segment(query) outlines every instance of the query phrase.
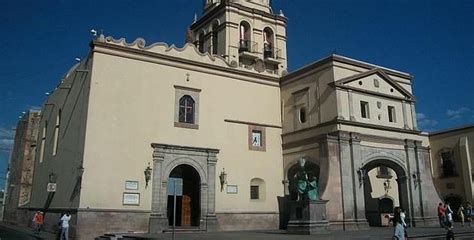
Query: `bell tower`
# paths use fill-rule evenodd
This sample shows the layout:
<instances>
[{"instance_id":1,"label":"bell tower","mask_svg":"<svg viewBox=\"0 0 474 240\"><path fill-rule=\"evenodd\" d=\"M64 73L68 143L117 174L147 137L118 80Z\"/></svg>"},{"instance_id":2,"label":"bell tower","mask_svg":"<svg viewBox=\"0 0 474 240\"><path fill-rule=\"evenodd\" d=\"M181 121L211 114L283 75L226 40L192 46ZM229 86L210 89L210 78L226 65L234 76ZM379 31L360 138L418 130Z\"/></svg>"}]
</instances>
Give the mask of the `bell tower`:
<instances>
[{"instance_id":1,"label":"bell tower","mask_svg":"<svg viewBox=\"0 0 474 240\"><path fill-rule=\"evenodd\" d=\"M274 14L270 5L270 0L205 0L203 15L193 23L190 27L195 40L194 44L197 46L200 52L218 55L226 59L229 64L249 69L253 68L259 72L264 72L282 75L286 71L287 67L286 39L286 32L287 18L281 14Z\"/></svg>"}]
</instances>

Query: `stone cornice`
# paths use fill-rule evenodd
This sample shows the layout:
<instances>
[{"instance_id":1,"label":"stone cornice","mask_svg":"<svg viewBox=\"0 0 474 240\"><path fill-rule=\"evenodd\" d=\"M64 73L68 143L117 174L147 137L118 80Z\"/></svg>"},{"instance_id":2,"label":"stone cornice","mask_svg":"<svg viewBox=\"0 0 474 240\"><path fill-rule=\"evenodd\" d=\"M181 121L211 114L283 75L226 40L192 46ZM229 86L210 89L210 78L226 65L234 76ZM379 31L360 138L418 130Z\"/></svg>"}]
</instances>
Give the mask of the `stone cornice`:
<instances>
[{"instance_id":1,"label":"stone cornice","mask_svg":"<svg viewBox=\"0 0 474 240\"><path fill-rule=\"evenodd\" d=\"M381 67L376 65L363 62L352 59L338 55L333 54L326 57L309 64L298 69L292 72L281 78L281 83L283 86L286 82L298 77L306 73L311 71L315 68L317 68L326 64L334 62L338 62L348 64L367 69L367 70L371 70L375 68L382 68L385 73L405 79L412 81L413 77L410 74L397 71L386 68Z\"/></svg>"},{"instance_id":2,"label":"stone cornice","mask_svg":"<svg viewBox=\"0 0 474 240\"><path fill-rule=\"evenodd\" d=\"M399 84L387 75L382 69L378 68L374 68L374 69L358 74L338 80L329 84L332 86L341 87L339 88L348 89L365 93L382 96L388 98L392 98L410 101L415 101L415 97L411 93L405 89ZM372 75L377 74L378 75L387 82L393 87L402 93L406 98L401 98L399 97L367 90L353 87L345 85L346 84L368 76Z\"/></svg>"},{"instance_id":3,"label":"stone cornice","mask_svg":"<svg viewBox=\"0 0 474 240\"><path fill-rule=\"evenodd\" d=\"M208 54L196 53L202 61L188 59L183 57L173 56L181 54L179 52L186 51L187 48L194 48L194 51L198 51L193 44L186 44L184 48L179 49L174 46L169 47L165 44L161 43L154 44L146 48L137 40L130 44L123 43L125 41L120 39L121 43L110 43L99 41L95 41L91 43L92 51L115 56L128 58L156 63L156 62L138 57L140 56L163 60L171 62L169 65L177 67L177 64L184 64L191 66L202 68L202 72L212 70L221 71L221 74L214 73L214 75L222 75L231 78L273 86L278 86L279 79L278 75L271 76L268 74L262 74L251 72L242 68L230 66L225 60L218 56L213 56ZM243 77L253 78L254 80L249 79L244 80ZM173 51L177 52L173 55L169 53ZM236 74L233 76L228 74ZM151 48L156 48L152 50Z\"/></svg>"},{"instance_id":4,"label":"stone cornice","mask_svg":"<svg viewBox=\"0 0 474 240\"><path fill-rule=\"evenodd\" d=\"M263 123L258 123L245 121L235 120L228 119L224 119L225 122L241 124L248 125L260 126L261 127L277 128L281 129L282 127L278 125L267 124Z\"/></svg>"}]
</instances>

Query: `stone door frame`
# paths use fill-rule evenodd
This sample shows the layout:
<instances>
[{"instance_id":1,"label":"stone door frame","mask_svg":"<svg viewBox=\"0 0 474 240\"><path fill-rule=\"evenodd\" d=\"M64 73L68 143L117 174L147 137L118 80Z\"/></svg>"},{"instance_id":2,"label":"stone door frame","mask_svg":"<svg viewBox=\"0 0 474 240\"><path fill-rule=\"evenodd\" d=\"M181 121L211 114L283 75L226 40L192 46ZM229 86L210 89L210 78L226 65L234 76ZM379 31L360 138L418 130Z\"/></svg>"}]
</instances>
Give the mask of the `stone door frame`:
<instances>
[{"instance_id":1,"label":"stone door frame","mask_svg":"<svg viewBox=\"0 0 474 240\"><path fill-rule=\"evenodd\" d=\"M200 199L201 203L200 216L200 222L199 229L210 231L216 229L217 221L215 210L215 190L216 168L218 149L190 147L164 144L153 143L151 145L153 149L152 200L151 212L149 224L149 233L159 233L169 228L167 213L167 182L170 174L173 169L181 165L188 165L194 168L199 175L201 180L200 187Z\"/></svg>"}]
</instances>

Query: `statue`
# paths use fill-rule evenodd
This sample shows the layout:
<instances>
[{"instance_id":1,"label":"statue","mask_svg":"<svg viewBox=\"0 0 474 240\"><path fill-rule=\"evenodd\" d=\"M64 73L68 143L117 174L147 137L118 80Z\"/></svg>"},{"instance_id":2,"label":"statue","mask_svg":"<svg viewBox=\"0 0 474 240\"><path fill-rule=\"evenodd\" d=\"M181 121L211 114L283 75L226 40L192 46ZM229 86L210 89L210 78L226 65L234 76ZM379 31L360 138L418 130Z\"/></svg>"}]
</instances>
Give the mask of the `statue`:
<instances>
[{"instance_id":1,"label":"statue","mask_svg":"<svg viewBox=\"0 0 474 240\"><path fill-rule=\"evenodd\" d=\"M316 177L310 174L309 176L305 169L305 167L306 159L302 158L299 161L300 169L297 173L295 177L297 179L298 201L307 200L319 200L318 185Z\"/></svg>"}]
</instances>

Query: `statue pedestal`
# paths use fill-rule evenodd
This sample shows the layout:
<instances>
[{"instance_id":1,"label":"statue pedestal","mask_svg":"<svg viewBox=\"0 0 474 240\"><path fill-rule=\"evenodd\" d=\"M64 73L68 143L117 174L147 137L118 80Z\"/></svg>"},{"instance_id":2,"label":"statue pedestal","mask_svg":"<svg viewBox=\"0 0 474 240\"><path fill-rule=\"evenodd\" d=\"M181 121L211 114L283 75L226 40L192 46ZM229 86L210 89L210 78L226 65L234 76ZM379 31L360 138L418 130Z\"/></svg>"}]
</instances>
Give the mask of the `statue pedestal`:
<instances>
[{"instance_id":1,"label":"statue pedestal","mask_svg":"<svg viewBox=\"0 0 474 240\"><path fill-rule=\"evenodd\" d=\"M318 233L323 233L328 232L329 222L327 218L326 207L328 200L319 200L313 201L307 200L305 201L290 201L290 216L288 224L287 231L290 234L303 234L308 235Z\"/></svg>"}]
</instances>

